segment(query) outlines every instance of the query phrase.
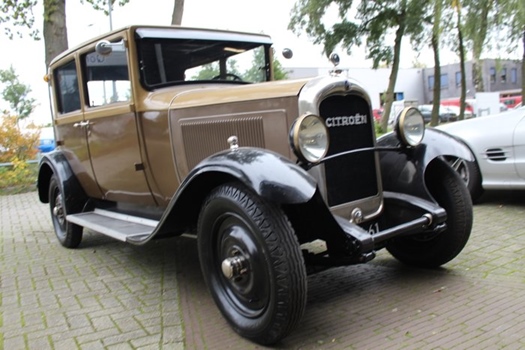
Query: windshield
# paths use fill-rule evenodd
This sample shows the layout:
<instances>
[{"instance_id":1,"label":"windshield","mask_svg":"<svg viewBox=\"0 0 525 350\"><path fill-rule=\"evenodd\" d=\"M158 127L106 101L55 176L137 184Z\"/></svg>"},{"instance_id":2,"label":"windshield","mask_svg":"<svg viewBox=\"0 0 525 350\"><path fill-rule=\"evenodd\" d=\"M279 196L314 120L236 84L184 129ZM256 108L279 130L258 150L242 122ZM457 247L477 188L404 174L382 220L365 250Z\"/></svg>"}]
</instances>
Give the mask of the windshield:
<instances>
[{"instance_id":1,"label":"windshield","mask_svg":"<svg viewBox=\"0 0 525 350\"><path fill-rule=\"evenodd\" d=\"M137 44L142 84L148 90L182 83L206 81L210 82L248 83L268 81L270 76L269 57L270 45L252 42L241 42L237 41L169 38L137 38Z\"/></svg>"}]
</instances>

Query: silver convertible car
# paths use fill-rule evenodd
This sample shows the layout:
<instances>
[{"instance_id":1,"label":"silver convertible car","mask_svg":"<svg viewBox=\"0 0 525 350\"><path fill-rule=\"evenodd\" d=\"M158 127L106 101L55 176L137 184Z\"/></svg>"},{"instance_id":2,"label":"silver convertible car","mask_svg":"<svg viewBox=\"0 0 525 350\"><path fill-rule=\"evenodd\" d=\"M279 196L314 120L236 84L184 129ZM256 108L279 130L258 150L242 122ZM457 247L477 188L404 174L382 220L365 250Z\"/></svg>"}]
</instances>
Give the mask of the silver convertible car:
<instances>
[{"instance_id":1,"label":"silver convertible car","mask_svg":"<svg viewBox=\"0 0 525 350\"><path fill-rule=\"evenodd\" d=\"M513 189L525 190L525 106L497 114L441 125L436 127L458 138L467 144L475 157L475 162L468 162L460 159L448 158L449 162L460 174L466 182L474 202L478 200L484 190L500 189L498 190Z\"/></svg>"}]
</instances>

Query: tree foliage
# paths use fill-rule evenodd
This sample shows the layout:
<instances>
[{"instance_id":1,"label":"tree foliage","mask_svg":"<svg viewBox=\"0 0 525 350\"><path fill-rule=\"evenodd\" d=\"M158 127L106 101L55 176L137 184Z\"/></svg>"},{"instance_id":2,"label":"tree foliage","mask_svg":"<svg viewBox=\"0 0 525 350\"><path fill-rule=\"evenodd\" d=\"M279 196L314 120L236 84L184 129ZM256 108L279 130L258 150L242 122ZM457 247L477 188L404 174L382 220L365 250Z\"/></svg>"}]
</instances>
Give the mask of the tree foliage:
<instances>
[{"instance_id":1,"label":"tree foliage","mask_svg":"<svg viewBox=\"0 0 525 350\"><path fill-rule=\"evenodd\" d=\"M109 1L107 0L80 0L82 4L83 3L85 2L91 4L95 10L102 11L107 15L109 15ZM131 0L121 0L117 1L115 0L111 0L111 6L114 7L116 3L120 6L123 6L127 4Z\"/></svg>"},{"instance_id":2,"label":"tree foliage","mask_svg":"<svg viewBox=\"0 0 525 350\"><path fill-rule=\"evenodd\" d=\"M17 116L7 115L3 115L0 120L0 163L9 163L18 160L22 161L34 159L38 150L37 148L39 140L40 130L33 125L23 130L18 127L17 120L18 120Z\"/></svg>"},{"instance_id":3,"label":"tree foliage","mask_svg":"<svg viewBox=\"0 0 525 350\"><path fill-rule=\"evenodd\" d=\"M242 73L237 61L233 60L228 60L228 65L227 72L239 76L243 81L252 82L258 82L263 80L262 74L264 74L265 65L264 50L255 50L253 53L252 61L248 69L246 69ZM196 75L191 77L192 80L210 80L220 75L219 63L215 62L203 66ZM274 57L273 61L274 75L274 80L282 80L287 78L287 73L283 68L279 61Z\"/></svg>"},{"instance_id":4,"label":"tree foliage","mask_svg":"<svg viewBox=\"0 0 525 350\"><path fill-rule=\"evenodd\" d=\"M372 59L374 68L378 67L382 61L392 66L388 87L385 96L385 107L381 123L382 129L386 130L393 100L393 94L400 62L402 38L408 36L415 43L419 44L422 40L423 24L429 21L427 9L430 2L423 0L384 0L370 1L336 0L298 0L292 10L292 17L288 27L298 34L304 31L315 43L322 44L324 53L328 55L338 47L342 47L349 55L353 47L365 44L367 49L367 58ZM334 22L333 17L338 17Z\"/></svg>"},{"instance_id":5,"label":"tree foliage","mask_svg":"<svg viewBox=\"0 0 525 350\"><path fill-rule=\"evenodd\" d=\"M463 29L463 37L472 54L472 73L474 86L477 92L485 91L482 66L480 59L484 48L487 43L488 36L498 27L498 18L496 4L496 0L463 0L461 8L458 1L458 10L464 7L464 19L460 24Z\"/></svg>"},{"instance_id":6,"label":"tree foliage","mask_svg":"<svg viewBox=\"0 0 525 350\"><path fill-rule=\"evenodd\" d=\"M500 8L500 17L508 34L508 37L510 42L508 46L509 50L513 50L519 46L521 46L523 54L521 63L522 63L521 71L522 73L522 100L525 100L525 2L522 0L505 0Z\"/></svg>"},{"instance_id":7,"label":"tree foliage","mask_svg":"<svg viewBox=\"0 0 525 350\"><path fill-rule=\"evenodd\" d=\"M243 73L243 80L254 82L263 80L263 76L265 73L265 55L264 50L254 50L251 66L248 70ZM281 64L277 58L272 54L273 78L275 80L283 80L287 78L287 72L283 68Z\"/></svg>"},{"instance_id":8,"label":"tree foliage","mask_svg":"<svg viewBox=\"0 0 525 350\"><path fill-rule=\"evenodd\" d=\"M12 66L6 70L0 70L0 83L2 83L4 87L1 93L3 100L9 103L12 110L15 113L18 120L26 118L32 113L35 107L35 99L30 97L29 95L31 91L30 87L20 82L17 74Z\"/></svg>"},{"instance_id":9,"label":"tree foliage","mask_svg":"<svg viewBox=\"0 0 525 350\"><path fill-rule=\"evenodd\" d=\"M0 24L3 28L5 35L12 39L15 34L19 37L23 36L24 31L29 31L29 35L36 39L39 39L39 33L37 29L33 28L35 19L33 13L33 7L37 5L37 0L3 0L0 6ZM13 27L12 29L9 25Z\"/></svg>"},{"instance_id":10,"label":"tree foliage","mask_svg":"<svg viewBox=\"0 0 525 350\"><path fill-rule=\"evenodd\" d=\"M34 8L40 4L44 7L42 27L43 31L45 50L45 65L47 67L53 58L68 48L67 36L66 13L66 0L30 0L4 0L0 6L0 26L3 27L5 35L12 39L15 33L21 38L26 31L33 38L37 40L41 40L41 35L39 29L35 27ZM95 10L103 11L106 15L109 13L108 0L80 0L81 3L88 3L92 5ZM116 4L123 6L131 0L111 0L112 7Z\"/></svg>"}]
</instances>

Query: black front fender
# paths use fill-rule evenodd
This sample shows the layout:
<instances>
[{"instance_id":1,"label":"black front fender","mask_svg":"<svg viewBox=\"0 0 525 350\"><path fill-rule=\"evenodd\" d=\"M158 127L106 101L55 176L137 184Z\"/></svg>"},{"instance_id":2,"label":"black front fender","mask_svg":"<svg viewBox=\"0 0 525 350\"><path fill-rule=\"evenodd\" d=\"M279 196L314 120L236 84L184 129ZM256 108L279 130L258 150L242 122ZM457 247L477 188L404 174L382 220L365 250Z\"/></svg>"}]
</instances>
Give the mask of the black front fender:
<instances>
[{"instance_id":1,"label":"black front fender","mask_svg":"<svg viewBox=\"0 0 525 350\"><path fill-rule=\"evenodd\" d=\"M379 153L383 185L383 189L387 191L404 193L434 201L432 197L429 193L425 185L424 177L426 169L431 162L437 158L444 156L451 156L461 158L470 161L474 160L473 156L467 145L450 135L440 130L432 128L427 128L422 143L416 147L412 148L401 147L398 138L392 133L386 134L378 139L377 146L383 149ZM390 148L390 150L383 150L386 148Z\"/></svg>"},{"instance_id":2,"label":"black front fender","mask_svg":"<svg viewBox=\"0 0 525 350\"><path fill-rule=\"evenodd\" d=\"M254 148L239 148L238 150L219 153L207 158L197 165L184 181L179 192L184 192L200 177L210 173L219 173L225 176L230 176L242 182L260 196L270 201L283 204L294 204L306 202L312 198L316 190L316 181L302 168L276 153L266 150Z\"/></svg>"},{"instance_id":3,"label":"black front fender","mask_svg":"<svg viewBox=\"0 0 525 350\"><path fill-rule=\"evenodd\" d=\"M256 148L240 148L235 150L218 153L205 159L196 166L185 179L172 199L164 215L159 233L166 233L171 230L179 231L186 230L197 221L201 206L206 197L213 189L222 184L234 181L241 182L257 194L268 201L280 204L296 204L308 202L315 194L317 187L316 180L303 169L289 160L276 153L267 150Z\"/></svg>"}]
</instances>

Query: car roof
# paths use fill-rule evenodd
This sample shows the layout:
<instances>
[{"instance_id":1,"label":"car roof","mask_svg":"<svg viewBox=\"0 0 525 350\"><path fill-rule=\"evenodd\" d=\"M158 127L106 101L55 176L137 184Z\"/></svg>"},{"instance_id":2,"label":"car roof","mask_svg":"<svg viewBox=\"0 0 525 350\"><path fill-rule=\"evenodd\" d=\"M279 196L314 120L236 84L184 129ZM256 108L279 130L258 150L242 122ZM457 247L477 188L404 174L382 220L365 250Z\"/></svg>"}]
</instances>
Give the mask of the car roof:
<instances>
[{"instance_id":1,"label":"car roof","mask_svg":"<svg viewBox=\"0 0 525 350\"><path fill-rule=\"evenodd\" d=\"M214 29L193 27L186 27L174 25L170 26L136 25L130 25L102 34L82 43L63 52L56 57L51 61L50 66L85 46L91 45L114 34L128 31L142 38L154 38L177 39L183 38L187 39L204 40L221 40L228 41L251 42L271 45L272 41L270 35L235 31Z\"/></svg>"}]
</instances>

